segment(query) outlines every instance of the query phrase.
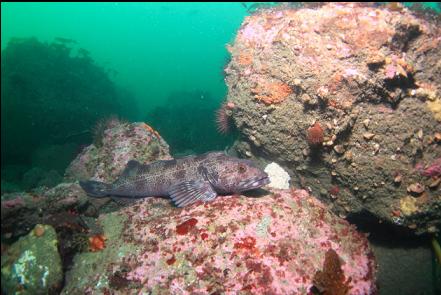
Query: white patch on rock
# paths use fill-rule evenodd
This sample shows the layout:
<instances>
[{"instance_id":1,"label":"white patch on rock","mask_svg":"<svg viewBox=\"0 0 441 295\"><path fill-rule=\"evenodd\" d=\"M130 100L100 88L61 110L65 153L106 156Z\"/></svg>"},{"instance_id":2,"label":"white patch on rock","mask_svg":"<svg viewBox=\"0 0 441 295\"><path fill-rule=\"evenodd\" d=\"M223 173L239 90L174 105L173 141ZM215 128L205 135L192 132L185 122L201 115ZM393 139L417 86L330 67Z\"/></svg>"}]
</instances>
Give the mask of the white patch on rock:
<instances>
[{"instance_id":1,"label":"white patch on rock","mask_svg":"<svg viewBox=\"0 0 441 295\"><path fill-rule=\"evenodd\" d=\"M35 263L36 259L32 251L30 250L26 250L19 258L17 262L14 264L13 269L13 276L17 277L20 284L24 285L28 283L30 279L28 276L28 269Z\"/></svg>"},{"instance_id":2,"label":"white patch on rock","mask_svg":"<svg viewBox=\"0 0 441 295\"><path fill-rule=\"evenodd\" d=\"M272 162L265 167L264 171L268 174L270 181L271 182L267 185L270 187L278 189L289 189L290 181L290 177L288 173L280 166L276 163Z\"/></svg>"}]
</instances>

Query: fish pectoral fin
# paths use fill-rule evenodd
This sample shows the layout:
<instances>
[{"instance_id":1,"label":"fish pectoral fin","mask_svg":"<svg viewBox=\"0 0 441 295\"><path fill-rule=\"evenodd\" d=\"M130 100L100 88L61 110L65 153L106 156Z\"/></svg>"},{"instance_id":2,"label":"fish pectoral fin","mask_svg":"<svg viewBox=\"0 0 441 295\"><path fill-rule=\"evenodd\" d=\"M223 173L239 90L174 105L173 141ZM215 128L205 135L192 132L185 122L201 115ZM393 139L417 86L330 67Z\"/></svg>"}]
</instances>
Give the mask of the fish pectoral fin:
<instances>
[{"instance_id":1,"label":"fish pectoral fin","mask_svg":"<svg viewBox=\"0 0 441 295\"><path fill-rule=\"evenodd\" d=\"M204 202L214 200L217 196L217 194L212 187L209 182L205 181L195 181L193 180L180 183L172 187L173 188L169 191L170 197L177 207L183 207L194 203L199 200L206 201Z\"/></svg>"},{"instance_id":2,"label":"fish pectoral fin","mask_svg":"<svg viewBox=\"0 0 441 295\"><path fill-rule=\"evenodd\" d=\"M130 160L126 165L125 169L124 169L119 178L125 178L129 177L134 174L136 174L138 170L142 167L142 164L135 160Z\"/></svg>"}]
</instances>

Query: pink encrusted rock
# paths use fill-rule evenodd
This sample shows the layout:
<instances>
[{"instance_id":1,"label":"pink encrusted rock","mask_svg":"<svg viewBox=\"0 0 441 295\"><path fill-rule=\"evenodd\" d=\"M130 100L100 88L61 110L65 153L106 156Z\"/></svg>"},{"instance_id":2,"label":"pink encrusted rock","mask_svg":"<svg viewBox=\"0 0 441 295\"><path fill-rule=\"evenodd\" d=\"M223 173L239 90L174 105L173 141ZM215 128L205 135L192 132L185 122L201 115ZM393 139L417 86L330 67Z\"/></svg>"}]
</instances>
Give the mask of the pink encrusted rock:
<instances>
[{"instance_id":1,"label":"pink encrusted rock","mask_svg":"<svg viewBox=\"0 0 441 295\"><path fill-rule=\"evenodd\" d=\"M441 58L441 29L439 22L401 4L392 6L367 3L338 2L309 5L284 2L277 6L261 8L245 18L233 42L226 46L232 57L225 69L225 79L228 90L227 103L234 103L235 110L230 117L240 136L232 147L239 156L247 158L265 158L278 163L285 163L284 169L292 176L292 185L309 189L320 199L333 204L331 209L338 215L363 215L367 211L382 227L392 224L398 233L421 235L440 231L441 225L441 200L436 181L427 179L441 174L441 166L434 161L441 156L441 147L436 138L440 128L441 80L437 63ZM401 210L402 198L407 195L406 187L415 182L432 185L432 189L425 189L426 197L419 200L412 211ZM308 131L316 122L323 127L323 144L311 145ZM424 162L417 172L412 169L416 160ZM401 176L401 183L392 181L398 172ZM334 189L339 189L338 203L335 199ZM366 141L366 133L376 136Z\"/></svg>"},{"instance_id":2,"label":"pink encrusted rock","mask_svg":"<svg viewBox=\"0 0 441 295\"><path fill-rule=\"evenodd\" d=\"M20 197L18 197L13 199L2 201L1 202L1 208L11 208L20 207L24 205L25 205L25 203L23 199Z\"/></svg>"},{"instance_id":3,"label":"pink encrusted rock","mask_svg":"<svg viewBox=\"0 0 441 295\"><path fill-rule=\"evenodd\" d=\"M169 147L159 134L148 125L142 122L140 123L121 123L112 128L106 130L101 141L102 145L98 147L93 144L85 148L69 166L66 171L66 180L70 181L75 180L94 179L99 181L110 182L114 180L122 171L129 160L137 160L143 163L159 160L171 159L169 152Z\"/></svg>"},{"instance_id":4,"label":"pink encrusted rock","mask_svg":"<svg viewBox=\"0 0 441 295\"><path fill-rule=\"evenodd\" d=\"M344 220L329 212L324 205L303 190L275 190L268 195L258 198L239 196L221 197L210 203L197 203L185 209L173 208L166 199L155 198L145 199L116 213L100 216L100 222L104 227L104 233L108 238L103 252L81 254L75 258L75 265L69 274L64 292L68 294L90 292L109 292L113 294L210 294L214 293L231 294L310 294L315 274L323 269L326 251L334 249L341 260L344 279L341 283L349 284L349 294L373 294L376 290L375 283L376 265L365 235L358 232ZM123 226L115 226L113 219L124 218Z\"/></svg>"}]
</instances>

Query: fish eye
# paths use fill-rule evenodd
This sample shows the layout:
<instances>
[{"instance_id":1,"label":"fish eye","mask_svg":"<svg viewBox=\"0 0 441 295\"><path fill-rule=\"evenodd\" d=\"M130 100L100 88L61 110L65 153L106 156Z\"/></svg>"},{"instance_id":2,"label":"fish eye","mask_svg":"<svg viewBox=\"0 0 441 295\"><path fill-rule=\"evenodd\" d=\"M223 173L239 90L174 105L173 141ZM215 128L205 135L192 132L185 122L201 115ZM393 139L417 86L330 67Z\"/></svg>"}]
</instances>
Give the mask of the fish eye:
<instances>
[{"instance_id":1,"label":"fish eye","mask_svg":"<svg viewBox=\"0 0 441 295\"><path fill-rule=\"evenodd\" d=\"M243 173L247 170L246 169L245 165L241 164L240 163L238 169L239 173Z\"/></svg>"}]
</instances>

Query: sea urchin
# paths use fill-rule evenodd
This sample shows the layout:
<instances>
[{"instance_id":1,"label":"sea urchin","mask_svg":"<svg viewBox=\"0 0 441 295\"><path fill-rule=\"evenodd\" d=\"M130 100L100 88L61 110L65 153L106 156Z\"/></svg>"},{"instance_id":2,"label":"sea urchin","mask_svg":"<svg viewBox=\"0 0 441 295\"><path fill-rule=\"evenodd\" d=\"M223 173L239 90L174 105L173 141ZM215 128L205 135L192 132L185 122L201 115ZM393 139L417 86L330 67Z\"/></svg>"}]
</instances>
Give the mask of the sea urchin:
<instances>
[{"instance_id":1,"label":"sea urchin","mask_svg":"<svg viewBox=\"0 0 441 295\"><path fill-rule=\"evenodd\" d=\"M223 103L221 107L216 111L216 124L218 132L222 134L227 134L230 130L230 116L227 111L231 110L235 107L233 102L229 102L227 103Z\"/></svg>"}]
</instances>

